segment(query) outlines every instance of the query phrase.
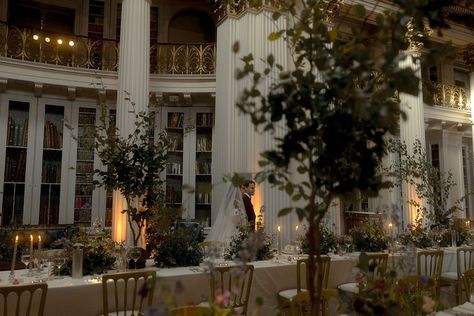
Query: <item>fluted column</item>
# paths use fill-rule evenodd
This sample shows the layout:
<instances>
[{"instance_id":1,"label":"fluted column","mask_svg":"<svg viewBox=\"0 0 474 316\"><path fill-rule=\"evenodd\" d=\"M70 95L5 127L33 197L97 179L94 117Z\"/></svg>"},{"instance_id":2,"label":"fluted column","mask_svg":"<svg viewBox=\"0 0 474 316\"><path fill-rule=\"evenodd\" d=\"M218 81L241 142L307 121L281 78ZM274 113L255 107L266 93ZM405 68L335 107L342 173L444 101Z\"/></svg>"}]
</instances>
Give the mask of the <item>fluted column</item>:
<instances>
[{"instance_id":1,"label":"fluted column","mask_svg":"<svg viewBox=\"0 0 474 316\"><path fill-rule=\"evenodd\" d=\"M415 50L406 52L407 58L400 62L400 68L412 68L420 80L418 87L419 90L418 95L411 95L403 93L400 94L401 110L405 112L407 116L406 120L400 119L400 139L406 143L409 154L413 154L413 145L417 139L420 141L423 149L426 145L425 139L424 118L424 108L421 79L421 68L419 60L415 60L414 57L419 53ZM410 223L413 223L416 218L417 210L414 206L408 203L407 201L416 201L421 205L423 205L423 201L417 195L414 186L403 182L402 187L402 212L403 218L401 223L403 227Z\"/></svg>"},{"instance_id":2,"label":"fluted column","mask_svg":"<svg viewBox=\"0 0 474 316\"><path fill-rule=\"evenodd\" d=\"M273 54L276 62L286 67L288 58L286 44L281 40L270 42L266 39L271 32L285 28L286 21L283 17L276 21L272 20L271 13L265 9L256 11L248 12L241 8L229 8L224 0L222 11L217 13L225 16L220 22L217 29L216 94L215 126L216 130L215 145L213 152L214 171L213 176L213 183L217 184L213 189L213 205L217 206L221 205L221 199L225 194L226 186L222 184L222 176L235 173L249 173L253 176L262 169L257 165L262 151L275 147L275 137L281 136L281 130L277 129L275 134L265 133L255 130L249 116L241 114L236 106L236 102L240 94L249 82L245 80L236 80L234 75L237 68L242 68L244 64L239 60L242 56L252 53L254 57L256 68L264 68L261 59L265 59L269 53ZM253 201L254 207L257 213L261 205L265 204L265 225L267 233L271 234L276 232L277 226L281 226L284 245L293 236L296 224L290 215L279 219L277 215L279 210L290 205L289 197L285 193L270 187L268 183L258 185ZM268 78L260 87L263 94L268 94L271 82ZM237 55L232 52L232 47L237 40L240 45L240 51ZM214 207L213 220L217 215L218 207Z\"/></svg>"},{"instance_id":3,"label":"fluted column","mask_svg":"<svg viewBox=\"0 0 474 316\"><path fill-rule=\"evenodd\" d=\"M149 66L150 10L151 0L123 0L122 5L121 28L120 45L119 49L120 53L118 77L117 106L117 118L116 123L122 137L127 137L135 128L135 113L147 110L149 99L148 93L149 85ZM117 190L113 196L113 238L117 241L126 240L127 245L132 243L131 233L127 224L126 215L121 213L124 208L126 208L126 202Z\"/></svg>"},{"instance_id":4,"label":"fluted column","mask_svg":"<svg viewBox=\"0 0 474 316\"><path fill-rule=\"evenodd\" d=\"M464 60L467 67L468 65L470 72L469 81L471 86L468 87L470 96L470 102L471 120L472 126L471 124L472 132L472 150L474 150L474 42L473 44L468 45L465 50L463 54ZM469 214L465 214L469 218L474 218L474 213ZM471 208L472 211L472 205ZM468 160L471 161L473 160Z\"/></svg>"}]
</instances>

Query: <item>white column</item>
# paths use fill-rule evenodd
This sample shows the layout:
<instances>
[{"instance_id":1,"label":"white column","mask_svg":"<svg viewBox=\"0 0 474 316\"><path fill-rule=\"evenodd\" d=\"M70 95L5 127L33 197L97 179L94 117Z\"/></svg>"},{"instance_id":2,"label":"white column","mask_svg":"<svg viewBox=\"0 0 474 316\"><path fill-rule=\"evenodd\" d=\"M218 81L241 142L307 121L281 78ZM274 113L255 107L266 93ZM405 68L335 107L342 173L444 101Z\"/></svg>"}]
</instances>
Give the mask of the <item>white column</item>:
<instances>
[{"instance_id":1,"label":"white column","mask_svg":"<svg viewBox=\"0 0 474 316\"><path fill-rule=\"evenodd\" d=\"M456 185L451 188L449 199L446 203L447 208L455 205L455 202L465 195L464 187L462 156L462 140L463 132L443 130L442 139L442 168L440 168L441 172L447 173L447 172L451 171L453 177L452 179ZM458 217L465 218L465 213L464 202L459 206L462 206L462 213L456 213Z\"/></svg>"},{"instance_id":2,"label":"white column","mask_svg":"<svg viewBox=\"0 0 474 316\"><path fill-rule=\"evenodd\" d=\"M407 52L407 58L399 63L400 67L405 68L409 67L415 71L417 76L420 80L418 87L419 91L418 95L415 96L403 93L400 94L401 106L401 110L405 112L407 116L406 120L400 119L400 139L406 143L409 155L413 153L413 145L415 140L419 140L423 148L425 147L424 113L424 107L421 80L421 67L419 62L413 59L411 54L417 54L414 52ZM402 186L403 195L401 204L403 208L402 213L403 217L402 222L402 227L410 223L413 223L416 218L416 208L412 205L411 205L406 202L411 200L416 201L421 205L423 203L416 193L414 186L405 183Z\"/></svg>"},{"instance_id":3,"label":"white column","mask_svg":"<svg viewBox=\"0 0 474 316\"><path fill-rule=\"evenodd\" d=\"M262 159L260 155L265 149L275 148L275 137L281 136L281 129L277 130L275 134L265 133L255 130L249 116L241 114L236 106L236 102L240 94L249 81L235 79L234 74L237 68L242 68L244 64L240 60L241 56L253 53L256 68L262 69L264 65L260 59L266 60L268 54L274 54L275 62L287 67L287 46L282 40L271 42L267 40L269 33L285 28L285 19L281 18L277 21L273 21L269 12L263 11L258 13L248 13L237 19L230 17L226 18L217 28L216 97L215 123L216 127L215 149L213 153L214 170L213 175L213 183L217 184L213 190L213 205L220 205L221 199L225 194L225 185L220 185L223 176L235 173L251 173L252 175L261 170L257 162ZM289 197L285 193L270 187L268 183L263 183L257 186L257 190L253 200L254 207L257 214L261 205L265 204L265 226L268 234L275 233L278 225L282 227L283 244L287 243L291 237L296 225L291 216L281 218L277 216L279 210L290 205ZM267 94L271 82L268 80L259 87L263 94ZM240 45L240 52L235 55L232 50L232 46L237 40ZM216 219L218 208L214 208L215 212L212 217Z\"/></svg>"},{"instance_id":4,"label":"white column","mask_svg":"<svg viewBox=\"0 0 474 316\"><path fill-rule=\"evenodd\" d=\"M149 85L149 42L150 32L149 25L151 0L123 0L122 5L120 50L118 78L117 105L117 126L122 137L129 135L135 128L135 116L134 111L137 113L147 110L149 99L148 93ZM128 245L132 244L131 234L127 224L126 215L120 213L126 207L126 203L119 192L114 192L113 199L113 238L117 241L125 240Z\"/></svg>"}]
</instances>

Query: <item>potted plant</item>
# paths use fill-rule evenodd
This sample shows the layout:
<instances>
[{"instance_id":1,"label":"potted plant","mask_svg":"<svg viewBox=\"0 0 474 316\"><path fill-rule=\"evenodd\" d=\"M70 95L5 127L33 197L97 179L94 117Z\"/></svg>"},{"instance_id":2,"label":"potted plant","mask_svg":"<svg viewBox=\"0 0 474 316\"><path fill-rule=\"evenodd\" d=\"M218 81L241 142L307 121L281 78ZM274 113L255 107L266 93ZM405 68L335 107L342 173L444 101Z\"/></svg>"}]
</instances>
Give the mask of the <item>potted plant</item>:
<instances>
[{"instance_id":1,"label":"potted plant","mask_svg":"<svg viewBox=\"0 0 474 316\"><path fill-rule=\"evenodd\" d=\"M112 123L107 115L107 109L104 104L99 122L94 131L94 149L105 169L96 169L94 172L98 179L93 181L95 186L103 186L108 190L118 190L126 201L126 207L121 213L126 213L133 240L133 245L137 246L147 223L160 209L164 208L164 181L159 175L165 170L167 159L168 139L165 131L155 134L155 109L150 107L148 113L141 112L135 114L135 130L126 137L119 135L118 130Z\"/></svg>"}]
</instances>

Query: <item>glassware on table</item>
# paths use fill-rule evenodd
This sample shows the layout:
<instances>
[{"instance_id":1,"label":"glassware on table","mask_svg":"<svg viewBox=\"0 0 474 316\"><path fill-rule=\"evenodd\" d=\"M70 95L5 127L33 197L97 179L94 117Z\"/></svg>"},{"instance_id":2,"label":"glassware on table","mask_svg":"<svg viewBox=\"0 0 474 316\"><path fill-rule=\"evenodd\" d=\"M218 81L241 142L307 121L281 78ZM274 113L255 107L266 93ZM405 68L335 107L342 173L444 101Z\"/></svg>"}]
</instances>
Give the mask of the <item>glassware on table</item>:
<instances>
[{"instance_id":1,"label":"glassware on table","mask_svg":"<svg viewBox=\"0 0 474 316\"><path fill-rule=\"evenodd\" d=\"M31 262L31 257L29 253L29 251L23 251L22 255L21 256L21 262L25 265L25 269L27 269L29 270L26 275L26 276L30 276L31 272L30 266Z\"/></svg>"},{"instance_id":2,"label":"glassware on table","mask_svg":"<svg viewBox=\"0 0 474 316\"><path fill-rule=\"evenodd\" d=\"M134 262L134 267L136 270L137 266L137 261L140 259L141 255L141 248L139 247L132 247L128 250L127 255L128 258L133 260Z\"/></svg>"},{"instance_id":3,"label":"glassware on table","mask_svg":"<svg viewBox=\"0 0 474 316\"><path fill-rule=\"evenodd\" d=\"M52 261L54 266L58 269L58 273L57 277L58 279L61 278L60 274L62 266L65 264L66 260L66 259L63 252L61 251L55 254Z\"/></svg>"}]
</instances>

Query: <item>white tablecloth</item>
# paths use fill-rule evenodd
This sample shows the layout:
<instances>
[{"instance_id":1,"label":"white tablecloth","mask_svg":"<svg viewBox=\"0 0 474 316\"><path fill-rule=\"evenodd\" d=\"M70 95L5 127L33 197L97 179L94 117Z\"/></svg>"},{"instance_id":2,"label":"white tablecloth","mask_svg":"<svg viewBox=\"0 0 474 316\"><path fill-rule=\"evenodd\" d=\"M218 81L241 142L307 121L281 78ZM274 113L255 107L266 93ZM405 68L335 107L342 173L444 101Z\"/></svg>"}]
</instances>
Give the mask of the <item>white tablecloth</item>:
<instances>
[{"instance_id":1,"label":"white tablecloth","mask_svg":"<svg viewBox=\"0 0 474 316\"><path fill-rule=\"evenodd\" d=\"M61 279L48 281L49 286L45 309L45 316L75 316L92 316L99 315L102 311L102 292L101 283L91 283L91 276L86 276L81 279L74 279L67 277ZM266 261L252 262L255 268L250 296L249 311L253 311L256 307L255 301L258 296L263 299L263 305L260 315L274 315L277 307L277 293L282 290L296 287L296 263L283 259L278 262ZM196 267L186 268L161 269L157 270L157 286L167 286L175 293L175 302L177 306L196 303L207 300L209 295L209 275ZM353 281L353 268L356 264L357 256L332 256L329 281L329 288L335 288L340 284ZM455 268L455 251L445 252L445 259L446 269ZM9 271L1 271L0 276L1 280L0 285L7 285ZM154 305L159 304L159 291L155 291ZM20 276L26 272L21 270L16 272ZM24 277L25 282L29 281Z\"/></svg>"}]
</instances>

